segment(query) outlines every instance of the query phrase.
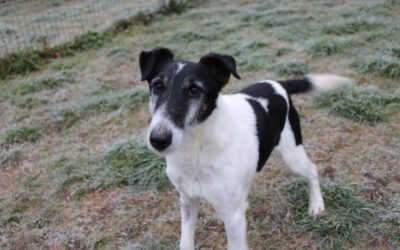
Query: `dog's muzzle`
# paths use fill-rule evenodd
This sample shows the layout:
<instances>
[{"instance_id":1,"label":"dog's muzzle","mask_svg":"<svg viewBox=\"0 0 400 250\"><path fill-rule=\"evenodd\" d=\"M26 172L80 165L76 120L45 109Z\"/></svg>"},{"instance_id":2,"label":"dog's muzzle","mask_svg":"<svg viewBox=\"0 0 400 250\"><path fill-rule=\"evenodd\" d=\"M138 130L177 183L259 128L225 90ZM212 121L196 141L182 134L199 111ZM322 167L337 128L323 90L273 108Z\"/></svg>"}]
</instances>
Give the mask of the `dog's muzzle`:
<instances>
[{"instance_id":1,"label":"dog's muzzle","mask_svg":"<svg viewBox=\"0 0 400 250\"><path fill-rule=\"evenodd\" d=\"M149 140L152 147L160 152L164 150L169 147L172 141L172 132L166 129L153 129L150 134Z\"/></svg>"}]
</instances>

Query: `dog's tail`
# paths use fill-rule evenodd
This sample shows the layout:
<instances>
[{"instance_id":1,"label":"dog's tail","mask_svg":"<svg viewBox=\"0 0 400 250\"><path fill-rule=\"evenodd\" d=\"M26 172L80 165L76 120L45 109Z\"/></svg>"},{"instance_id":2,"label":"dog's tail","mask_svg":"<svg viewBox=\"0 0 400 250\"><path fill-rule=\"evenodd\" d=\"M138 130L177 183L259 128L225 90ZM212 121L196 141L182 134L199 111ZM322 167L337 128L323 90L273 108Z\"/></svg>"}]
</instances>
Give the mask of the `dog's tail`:
<instances>
[{"instance_id":1,"label":"dog's tail","mask_svg":"<svg viewBox=\"0 0 400 250\"><path fill-rule=\"evenodd\" d=\"M335 75L325 74L309 74L304 78L288 80L278 81L285 89L289 94L295 94L309 92L314 90L320 92L324 92L336 89L342 86L350 85L354 82L351 79Z\"/></svg>"}]
</instances>

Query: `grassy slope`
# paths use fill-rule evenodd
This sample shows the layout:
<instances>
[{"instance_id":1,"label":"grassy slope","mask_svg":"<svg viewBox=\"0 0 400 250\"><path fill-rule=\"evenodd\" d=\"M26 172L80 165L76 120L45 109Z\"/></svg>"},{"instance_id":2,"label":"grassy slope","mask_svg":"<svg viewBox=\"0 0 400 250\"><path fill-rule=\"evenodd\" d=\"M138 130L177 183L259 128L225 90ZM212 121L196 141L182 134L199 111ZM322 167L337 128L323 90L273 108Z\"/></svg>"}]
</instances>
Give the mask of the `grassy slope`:
<instances>
[{"instance_id":1,"label":"grassy slope","mask_svg":"<svg viewBox=\"0 0 400 250\"><path fill-rule=\"evenodd\" d=\"M195 60L211 50L236 56L242 81L235 80L226 87L225 92L232 92L256 80L266 78L283 78L309 72L330 72L352 77L359 85L374 85L389 92L399 87L399 35L400 23L394 18L400 14L400 4L396 1L369 1L367 5L362 1L349 1L338 4L334 1L239 1L213 1L177 16L158 16L147 26L139 25L114 38L112 42L96 50L53 61L41 71L0 83L0 139L1 147L0 164L0 248L54 248L58 249L117 248L171 249L178 243L180 221L177 195L168 184L145 186L124 164L135 169L136 159L128 153L139 147L139 157L153 161L145 150L128 139L133 135L144 135L149 116L146 111L145 84L140 82L137 57L141 50L164 45L175 51L177 57ZM307 205L295 203L306 196L304 185L292 177L275 153L257 178L250 199L248 214L250 247L254 249L277 249L330 247L363 249L376 247L384 249L394 248L400 241L398 232L400 197L400 157L400 115L393 106L389 111L390 117L374 126L331 115L328 110L316 109L311 96L296 96L294 100L302 116L306 149L313 160L319 165L327 197L337 197L338 207L334 201L328 209L328 215L315 222L301 210ZM199 248L222 248L226 244L221 223L214 215L211 208L205 204L201 212L196 235L196 243ZM374 208L372 214L341 212L340 208ZM164 183L165 179L156 172L153 179ZM344 228L341 235L332 225ZM356 188L348 183L357 183Z\"/></svg>"}]
</instances>

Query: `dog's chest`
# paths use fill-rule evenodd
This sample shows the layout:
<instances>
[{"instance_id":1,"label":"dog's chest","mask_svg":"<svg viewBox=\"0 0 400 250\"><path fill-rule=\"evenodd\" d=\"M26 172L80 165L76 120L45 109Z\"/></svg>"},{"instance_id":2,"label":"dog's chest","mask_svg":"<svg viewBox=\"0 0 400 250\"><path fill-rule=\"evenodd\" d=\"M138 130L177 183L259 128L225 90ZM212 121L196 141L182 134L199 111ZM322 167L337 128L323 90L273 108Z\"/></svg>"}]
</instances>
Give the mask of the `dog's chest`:
<instances>
[{"instance_id":1,"label":"dog's chest","mask_svg":"<svg viewBox=\"0 0 400 250\"><path fill-rule=\"evenodd\" d=\"M183 156L178 163L172 159L167 160L167 175L175 187L179 192L183 192L190 197L197 198L203 198L209 200L210 198L210 194L215 194L226 188L226 184L222 181L225 175L225 173L217 166L221 166L229 164L221 159L216 158L209 155L206 159L193 159L197 156L188 159Z\"/></svg>"}]
</instances>

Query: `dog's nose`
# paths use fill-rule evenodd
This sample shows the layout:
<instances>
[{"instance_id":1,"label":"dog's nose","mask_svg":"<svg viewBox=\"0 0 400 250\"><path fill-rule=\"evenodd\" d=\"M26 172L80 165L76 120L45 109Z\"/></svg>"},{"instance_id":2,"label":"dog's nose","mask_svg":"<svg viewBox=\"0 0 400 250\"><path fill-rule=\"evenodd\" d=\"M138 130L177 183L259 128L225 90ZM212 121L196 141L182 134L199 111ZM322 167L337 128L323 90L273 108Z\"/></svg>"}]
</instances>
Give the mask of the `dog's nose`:
<instances>
[{"instance_id":1,"label":"dog's nose","mask_svg":"<svg viewBox=\"0 0 400 250\"><path fill-rule=\"evenodd\" d=\"M163 151L165 149L171 144L172 138L172 133L168 131L161 131L153 130L150 134L150 143L153 147L159 151Z\"/></svg>"}]
</instances>

